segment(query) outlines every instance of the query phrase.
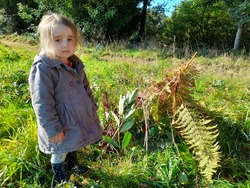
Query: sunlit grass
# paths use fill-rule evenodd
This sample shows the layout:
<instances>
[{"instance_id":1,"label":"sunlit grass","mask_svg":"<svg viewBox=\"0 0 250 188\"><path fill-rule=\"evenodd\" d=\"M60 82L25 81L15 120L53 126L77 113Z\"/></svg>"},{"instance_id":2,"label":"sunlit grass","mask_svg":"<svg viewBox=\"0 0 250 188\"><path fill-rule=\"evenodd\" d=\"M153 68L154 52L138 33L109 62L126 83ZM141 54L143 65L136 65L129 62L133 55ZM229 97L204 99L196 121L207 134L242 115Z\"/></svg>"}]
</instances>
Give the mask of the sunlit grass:
<instances>
[{"instance_id":1,"label":"sunlit grass","mask_svg":"<svg viewBox=\"0 0 250 188\"><path fill-rule=\"evenodd\" d=\"M32 184L40 182L41 185L48 180L41 180L47 175L46 168L48 161L47 157L40 153L37 143L37 130L36 121L31 113L29 113L22 123L14 129L12 130L12 134L7 137L0 140L2 146L0 150L1 161L0 159L1 174L0 178L1 186L7 185L9 187L21 187L24 182Z\"/></svg>"},{"instance_id":2,"label":"sunlit grass","mask_svg":"<svg viewBox=\"0 0 250 188\"><path fill-rule=\"evenodd\" d=\"M241 121L245 118L247 113L250 109L250 88L248 84L250 81L250 76L248 73L250 70L249 59L238 58L234 59L230 57L218 57L220 58L212 59L198 58L197 62L199 62L198 65L201 76L197 80L197 84L198 92L202 92L204 95L198 95L200 101L201 101L210 109L218 112L236 121Z\"/></svg>"},{"instance_id":3,"label":"sunlit grass","mask_svg":"<svg viewBox=\"0 0 250 188\"><path fill-rule=\"evenodd\" d=\"M199 70L199 75L196 79L195 97L199 102L203 106L214 115L220 129L220 142L223 153L222 167L218 171L209 187L231 187L248 188L250 173L249 155L250 127L249 115L250 111L250 90L249 86L250 80L250 68L249 59L241 57L220 56L215 58L197 57L193 65ZM27 79L33 58L37 51L26 49L21 46L10 47L0 44L0 92L1 96L0 103L0 141L1 145L0 152L0 187L50 187L52 174L48 156L41 153L37 147L36 122L29 98ZM102 149L94 145L81 150L80 162L92 167L90 173L83 176L74 177L87 187L157 187L181 187L177 176L184 171L188 177L188 184L183 187L196 187L196 180L202 185L202 179L197 174L196 165L191 153L180 140L179 147L180 156L171 143L163 147L159 143L158 137L150 137L151 144L155 146L150 151L149 156L145 155L143 145L138 145L143 142L143 134L134 131L134 139L140 140L134 148L129 148L123 153L119 155L111 152L97 158ZM105 109L102 102L108 102L110 106L110 111L114 111L118 106L119 97L136 88L141 89L148 88L151 83L163 79L169 70L178 66L186 61L186 59L166 58L161 52L138 49L125 49L120 46L115 51L113 46L109 47L99 46L84 50L80 57L84 62L86 71L97 102L99 106L99 113L102 122L105 122ZM141 122L137 122L138 125L144 120L142 116L137 118ZM165 142L167 138L161 138Z\"/></svg>"}]
</instances>

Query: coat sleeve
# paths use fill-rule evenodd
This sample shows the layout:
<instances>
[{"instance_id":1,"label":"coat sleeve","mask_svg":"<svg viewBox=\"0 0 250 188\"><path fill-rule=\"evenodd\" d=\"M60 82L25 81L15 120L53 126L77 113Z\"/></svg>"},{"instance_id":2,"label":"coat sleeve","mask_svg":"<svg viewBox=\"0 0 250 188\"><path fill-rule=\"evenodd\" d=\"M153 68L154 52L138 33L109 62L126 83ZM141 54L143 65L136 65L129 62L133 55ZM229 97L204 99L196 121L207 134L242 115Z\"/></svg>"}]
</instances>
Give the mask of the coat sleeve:
<instances>
[{"instance_id":1,"label":"coat sleeve","mask_svg":"<svg viewBox=\"0 0 250 188\"><path fill-rule=\"evenodd\" d=\"M41 126L48 138L51 138L63 131L62 125L60 124L59 119L57 113L55 109L54 90L54 83L53 78L51 73L46 66L43 66L41 62L39 64L39 62L33 65L32 65L29 77L29 84L31 96L32 104L35 114L37 118L38 126Z\"/></svg>"},{"instance_id":2,"label":"coat sleeve","mask_svg":"<svg viewBox=\"0 0 250 188\"><path fill-rule=\"evenodd\" d=\"M92 101L94 104L97 110L98 108L98 107L94 99L94 97L92 91L90 87L89 80L88 82L87 76L84 70L83 71L83 84L88 96L89 96Z\"/></svg>"}]
</instances>

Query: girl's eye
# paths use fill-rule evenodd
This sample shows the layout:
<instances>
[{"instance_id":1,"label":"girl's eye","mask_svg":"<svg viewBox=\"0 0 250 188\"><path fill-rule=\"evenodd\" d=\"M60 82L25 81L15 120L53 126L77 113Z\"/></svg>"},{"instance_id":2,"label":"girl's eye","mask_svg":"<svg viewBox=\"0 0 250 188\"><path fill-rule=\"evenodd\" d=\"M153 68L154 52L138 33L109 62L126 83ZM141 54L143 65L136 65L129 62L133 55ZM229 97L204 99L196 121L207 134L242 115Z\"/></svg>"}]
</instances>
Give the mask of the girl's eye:
<instances>
[{"instance_id":1,"label":"girl's eye","mask_svg":"<svg viewBox=\"0 0 250 188\"><path fill-rule=\"evenodd\" d=\"M60 42L60 39L56 39L55 41L58 42Z\"/></svg>"},{"instance_id":2,"label":"girl's eye","mask_svg":"<svg viewBox=\"0 0 250 188\"><path fill-rule=\"evenodd\" d=\"M68 41L73 41L73 38L69 38Z\"/></svg>"}]
</instances>

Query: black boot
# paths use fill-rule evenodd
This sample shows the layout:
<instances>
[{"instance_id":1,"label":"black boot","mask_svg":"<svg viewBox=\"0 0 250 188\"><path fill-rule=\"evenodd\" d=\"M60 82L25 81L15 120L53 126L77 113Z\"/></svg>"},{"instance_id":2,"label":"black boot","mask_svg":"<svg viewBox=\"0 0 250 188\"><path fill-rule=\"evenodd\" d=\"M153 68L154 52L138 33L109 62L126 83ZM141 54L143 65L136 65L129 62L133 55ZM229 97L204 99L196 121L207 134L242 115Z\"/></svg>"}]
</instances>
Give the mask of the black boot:
<instances>
[{"instance_id":1,"label":"black boot","mask_svg":"<svg viewBox=\"0 0 250 188\"><path fill-rule=\"evenodd\" d=\"M76 156L76 152L75 151L73 152L69 152L66 157L66 160L68 164L68 170L72 173L83 174L88 172L89 168L87 166L81 165L78 164Z\"/></svg>"},{"instance_id":2,"label":"black boot","mask_svg":"<svg viewBox=\"0 0 250 188\"><path fill-rule=\"evenodd\" d=\"M58 164L50 164L52 165L52 169L54 174L55 179L58 183L67 182L69 181L70 177L68 171L68 166L66 162L62 162Z\"/></svg>"}]
</instances>

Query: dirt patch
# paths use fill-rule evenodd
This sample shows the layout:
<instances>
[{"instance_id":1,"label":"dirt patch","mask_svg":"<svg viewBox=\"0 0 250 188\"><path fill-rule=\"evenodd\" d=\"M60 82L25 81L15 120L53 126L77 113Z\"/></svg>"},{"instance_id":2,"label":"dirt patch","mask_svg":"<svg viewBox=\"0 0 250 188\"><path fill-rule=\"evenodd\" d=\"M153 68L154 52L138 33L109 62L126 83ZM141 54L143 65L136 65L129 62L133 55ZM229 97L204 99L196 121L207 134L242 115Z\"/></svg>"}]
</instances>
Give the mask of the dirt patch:
<instances>
[{"instance_id":1,"label":"dirt patch","mask_svg":"<svg viewBox=\"0 0 250 188\"><path fill-rule=\"evenodd\" d=\"M2 44L16 48L27 49L37 52L39 52L40 49L39 46L35 45L31 45L26 43L10 41L5 40L1 39L0 38L0 43L2 43Z\"/></svg>"},{"instance_id":2,"label":"dirt patch","mask_svg":"<svg viewBox=\"0 0 250 188\"><path fill-rule=\"evenodd\" d=\"M114 62L121 63L126 63L126 62L138 64L153 64L157 62L157 60L156 59L146 58L130 57L124 55L116 54L106 54L102 56L101 59L107 61L112 62L116 63Z\"/></svg>"}]
</instances>

